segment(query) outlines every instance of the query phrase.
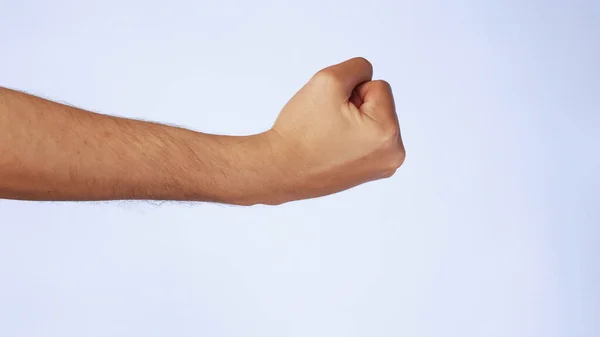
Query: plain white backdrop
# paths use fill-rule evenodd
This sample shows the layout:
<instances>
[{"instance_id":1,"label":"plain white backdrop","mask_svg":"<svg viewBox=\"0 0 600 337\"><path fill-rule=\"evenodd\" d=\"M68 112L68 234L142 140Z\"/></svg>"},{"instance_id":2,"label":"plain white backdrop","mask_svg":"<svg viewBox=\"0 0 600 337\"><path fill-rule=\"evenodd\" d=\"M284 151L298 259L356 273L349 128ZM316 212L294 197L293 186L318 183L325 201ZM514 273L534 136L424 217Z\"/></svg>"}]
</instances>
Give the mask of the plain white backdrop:
<instances>
[{"instance_id":1,"label":"plain white backdrop","mask_svg":"<svg viewBox=\"0 0 600 337\"><path fill-rule=\"evenodd\" d=\"M284 103L319 69L354 56L365 56L374 63L375 77L388 80L393 86L407 154L406 163L393 178L364 185L336 195L274 207L235 207L223 205L133 202L89 203L45 203L0 201L0 336L461 336L551 336L600 337L600 139L600 5L598 1L339 0L271 1L140 1L0 0L0 84L99 112L175 124L206 132L238 135L258 132L270 127Z\"/></svg>"}]
</instances>

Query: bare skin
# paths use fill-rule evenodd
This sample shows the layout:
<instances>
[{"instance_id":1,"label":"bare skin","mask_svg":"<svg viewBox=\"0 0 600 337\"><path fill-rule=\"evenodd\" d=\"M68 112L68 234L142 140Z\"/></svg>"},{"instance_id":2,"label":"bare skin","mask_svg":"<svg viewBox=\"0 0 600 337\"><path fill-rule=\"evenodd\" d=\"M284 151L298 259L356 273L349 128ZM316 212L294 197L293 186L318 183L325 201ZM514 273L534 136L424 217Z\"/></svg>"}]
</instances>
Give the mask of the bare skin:
<instances>
[{"instance_id":1,"label":"bare skin","mask_svg":"<svg viewBox=\"0 0 600 337\"><path fill-rule=\"evenodd\" d=\"M402 165L405 155L391 89L385 81L372 81L372 65L364 58L355 58L317 72L284 107L271 129L253 136L232 136L214 135L153 123L98 114L54 102L9 89L0 88L0 198L24 200L68 201L122 200L161 200L204 201L243 205L265 204L274 205L296 200L318 197L338 192L369 181L389 177Z\"/></svg>"}]
</instances>

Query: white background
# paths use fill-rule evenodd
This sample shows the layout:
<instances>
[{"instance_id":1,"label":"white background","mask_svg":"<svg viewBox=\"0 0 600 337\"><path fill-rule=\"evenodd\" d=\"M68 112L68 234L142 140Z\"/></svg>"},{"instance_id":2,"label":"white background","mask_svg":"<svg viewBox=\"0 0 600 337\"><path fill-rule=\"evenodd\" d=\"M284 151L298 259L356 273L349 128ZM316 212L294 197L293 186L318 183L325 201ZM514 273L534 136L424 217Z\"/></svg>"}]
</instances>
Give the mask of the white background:
<instances>
[{"instance_id":1,"label":"white background","mask_svg":"<svg viewBox=\"0 0 600 337\"><path fill-rule=\"evenodd\" d=\"M354 56L365 56L373 62L376 76L393 84L408 160L393 178L369 184L332 196L275 207L234 207L225 205L133 202L93 203L45 203L0 201L0 336L547 336L600 337L600 141L600 5L598 1L434 1L316 1L140 1L0 0L0 84L99 112L170 123L210 133L248 134L268 129L282 106L318 69Z\"/></svg>"}]
</instances>

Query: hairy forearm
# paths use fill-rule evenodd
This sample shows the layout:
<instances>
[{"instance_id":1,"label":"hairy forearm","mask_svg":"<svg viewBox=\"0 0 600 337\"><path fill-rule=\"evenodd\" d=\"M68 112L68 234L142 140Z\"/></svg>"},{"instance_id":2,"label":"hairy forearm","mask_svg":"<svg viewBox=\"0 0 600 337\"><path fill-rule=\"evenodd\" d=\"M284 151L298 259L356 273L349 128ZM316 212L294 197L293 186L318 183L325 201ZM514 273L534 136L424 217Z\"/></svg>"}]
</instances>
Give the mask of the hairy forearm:
<instances>
[{"instance_id":1,"label":"hairy forearm","mask_svg":"<svg viewBox=\"0 0 600 337\"><path fill-rule=\"evenodd\" d=\"M236 137L211 135L159 124L98 114L86 111L8 89L0 88L0 198L31 200L101 200L130 199L209 201L239 204L261 203L270 186L268 176L274 177L269 164L272 154L266 134Z\"/></svg>"}]
</instances>

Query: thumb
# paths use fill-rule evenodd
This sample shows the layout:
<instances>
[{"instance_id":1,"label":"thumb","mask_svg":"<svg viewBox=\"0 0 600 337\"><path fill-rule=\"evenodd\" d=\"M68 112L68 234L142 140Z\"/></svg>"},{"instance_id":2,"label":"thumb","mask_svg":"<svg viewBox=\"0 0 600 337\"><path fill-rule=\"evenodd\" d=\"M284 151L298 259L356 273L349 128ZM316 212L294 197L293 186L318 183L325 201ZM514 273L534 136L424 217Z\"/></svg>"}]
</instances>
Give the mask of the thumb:
<instances>
[{"instance_id":1,"label":"thumb","mask_svg":"<svg viewBox=\"0 0 600 337\"><path fill-rule=\"evenodd\" d=\"M339 86L343 95L347 98L349 98L356 87L361 84L372 80L373 70L372 64L364 58L360 57L356 57L335 65L322 69L317 75L322 76Z\"/></svg>"}]
</instances>

